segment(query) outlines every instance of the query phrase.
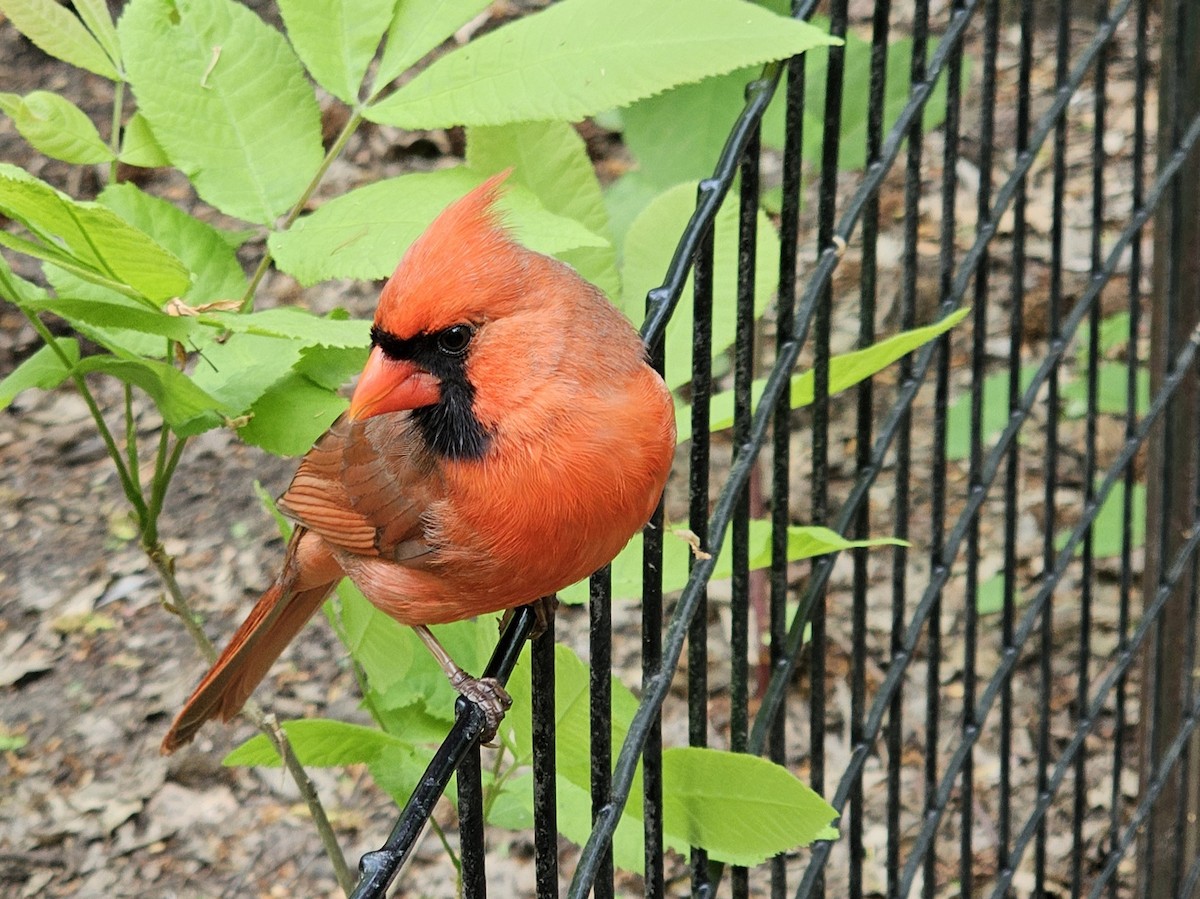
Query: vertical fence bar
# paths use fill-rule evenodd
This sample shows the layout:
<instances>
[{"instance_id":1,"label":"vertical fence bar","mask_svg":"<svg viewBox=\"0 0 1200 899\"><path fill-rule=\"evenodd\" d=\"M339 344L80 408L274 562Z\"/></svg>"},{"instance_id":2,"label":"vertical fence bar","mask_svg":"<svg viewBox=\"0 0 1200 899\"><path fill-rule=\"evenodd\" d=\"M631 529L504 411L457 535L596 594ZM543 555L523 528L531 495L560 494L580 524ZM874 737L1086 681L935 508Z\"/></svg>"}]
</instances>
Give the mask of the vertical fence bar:
<instances>
[{"instance_id":1,"label":"vertical fence bar","mask_svg":"<svg viewBox=\"0 0 1200 899\"><path fill-rule=\"evenodd\" d=\"M460 853L461 860L462 896L466 899L484 899L486 895L486 876L483 799L481 776L480 746L477 741L467 751L457 770Z\"/></svg>"},{"instance_id":2,"label":"vertical fence bar","mask_svg":"<svg viewBox=\"0 0 1200 899\"><path fill-rule=\"evenodd\" d=\"M1170 372L1171 362L1200 320L1200 193L1195 190L1200 178L1200 157L1193 151L1170 186L1156 218L1150 357L1151 391L1156 391ZM1152 432L1148 468L1148 531L1145 588L1148 597L1164 582L1164 566L1187 537L1197 476L1195 455L1200 442L1200 423L1195 416L1197 384L1195 378L1187 378L1166 411L1163 422ZM1189 571L1180 578L1158 622L1154 648L1147 665L1141 717L1145 728L1142 781L1149 784L1159 775L1164 756L1183 723L1184 711L1179 698L1193 673L1187 668L1187 647L1196 623L1189 619L1189 598L1195 587ZM1196 4L1176 1L1163 6L1158 146L1161 161L1169 156L1200 107L1200 12ZM1194 826L1186 828L1181 844L1167 838L1181 814L1193 820L1200 810L1194 777L1186 784L1181 767L1166 772L1169 783L1147 819L1141 854L1141 895L1156 899L1174 894L1175 878L1162 876L1162 872L1177 872L1198 853L1200 839Z\"/></svg>"},{"instance_id":3,"label":"vertical fence bar","mask_svg":"<svg viewBox=\"0 0 1200 899\"><path fill-rule=\"evenodd\" d=\"M825 524L828 514L828 445L830 337L833 294L831 281L827 281L816 303L813 332L814 401L812 408L812 475L811 515L813 525ZM844 68L844 49L839 46L828 49L820 186L818 206L818 255L832 243L836 221L837 179ZM826 652L826 597L823 590L814 603L811 619L811 685L810 689L811 787L822 794L825 784L826 686L825 656ZM839 37L845 36L847 25L847 0L832 0L830 7L830 34ZM825 895L824 874L818 877L811 894L819 898Z\"/></svg>"},{"instance_id":4,"label":"vertical fence bar","mask_svg":"<svg viewBox=\"0 0 1200 899\"><path fill-rule=\"evenodd\" d=\"M805 75L805 59L801 56L789 60L786 71L786 121L782 179L782 202L780 216L780 265L777 296L776 334L776 357L780 356L788 343L794 339L801 188ZM772 427L772 497L771 501L772 545L770 591L770 662L773 671L784 659L788 622L788 530L790 523L791 390L790 379L775 406ZM771 723L767 747L769 759L781 765L787 762L786 700ZM771 899L784 899L787 891L786 858L780 854L771 860Z\"/></svg>"},{"instance_id":5,"label":"vertical fence bar","mask_svg":"<svg viewBox=\"0 0 1200 899\"><path fill-rule=\"evenodd\" d=\"M911 330L916 324L917 286L923 128L920 117L914 119L907 133L904 196L904 227L899 324L900 330ZM940 694L940 596L930 608L927 644L926 727L925 781L924 810L927 815L935 802ZM894 533L901 541L908 540L910 523L912 409L904 408L896 436ZM908 547L902 543L893 549L890 647L892 659L902 654L907 627L907 589ZM909 74L910 84L919 84L925 79L928 32L928 0L916 0L913 16L913 40ZM900 790L903 746L902 695L898 690L889 707L889 791ZM941 562L944 520L944 485L935 477L931 486L930 568ZM894 828L889 831L888 893L894 896L899 888L901 839L898 811ZM932 899L936 891L936 850L931 847L925 859L925 879L922 896ZM909 354L899 361L899 377L902 383L913 379L913 358Z\"/></svg>"},{"instance_id":6,"label":"vertical fence bar","mask_svg":"<svg viewBox=\"0 0 1200 899\"><path fill-rule=\"evenodd\" d=\"M1102 47L1096 59L1094 81L1092 163L1092 209L1090 263L1092 277L1096 277L1103 265L1102 244L1104 221L1104 152L1107 47ZM1099 347L1101 308L1098 296L1089 312L1087 338L1085 451L1083 470L1083 499L1086 504L1095 497L1098 409ZM1094 567L1094 529L1085 532L1081 554L1081 583L1079 609L1079 652L1076 699L1080 715L1087 706L1090 668ZM1076 757L1074 776L1071 877L1073 895L1079 895L1084 885L1084 821L1087 811L1087 750L1085 745ZM1100 22L1107 18L1107 0L1097 0L1096 13Z\"/></svg>"},{"instance_id":7,"label":"vertical fence bar","mask_svg":"<svg viewBox=\"0 0 1200 899\"><path fill-rule=\"evenodd\" d=\"M755 238L757 229L759 161L759 129L755 128L740 163L738 266L734 362L734 386L735 408L733 433L736 455L746 452L750 441L751 388L754 372ZM736 752L746 752L749 727L749 622L751 581L749 567L750 481L740 495L734 510L731 533L733 574L732 580L731 697L730 748ZM732 896L743 899L749 894L749 871L736 865L731 872Z\"/></svg>"},{"instance_id":8,"label":"vertical fence bar","mask_svg":"<svg viewBox=\"0 0 1200 899\"><path fill-rule=\"evenodd\" d=\"M710 402L712 387L713 244L713 232L710 227L703 237L697 251L693 273L692 422L689 456L689 526L701 548L708 545L710 465ZM688 685L689 745L700 748L708 746L708 620L707 589L703 588L699 597L696 612L689 627L688 646ZM692 895L705 895L710 883L707 852L700 847L691 847ZM689 571L696 565L696 555L689 555Z\"/></svg>"},{"instance_id":9,"label":"vertical fence bar","mask_svg":"<svg viewBox=\"0 0 1200 899\"><path fill-rule=\"evenodd\" d=\"M1148 0L1139 0L1135 18L1134 127L1131 167L1131 209L1136 214L1144 205L1145 111L1148 70ZM1139 236L1130 246L1129 283L1127 304L1128 322L1126 360L1126 399L1124 436L1128 441L1136 430L1138 415L1139 342L1142 318L1141 286L1142 270L1142 242ZM1128 651L1131 602L1133 588L1133 531L1135 468L1131 465L1126 468L1124 480L1117 645L1118 657ZM1115 686L1112 789L1110 795L1109 825L1110 829L1109 853L1116 855L1123 817L1124 795L1122 780L1125 766L1125 743L1127 738L1127 673L1123 670ZM1115 877L1109 884L1109 899L1117 899L1119 884Z\"/></svg>"},{"instance_id":10,"label":"vertical fence bar","mask_svg":"<svg viewBox=\"0 0 1200 899\"><path fill-rule=\"evenodd\" d=\"M1010 294L1011 315L1009 332L1008 407L1011 414L1020 403L1021 348L1024 336L1024 321L1026 212L1028 184L1023 178L1017 186L1013 208L1012 264ZM1017 591L1017 524L1019 516L1019 445L1014 440L1007 455L1004 494L1005 500L1003 591L1001 618L1002 652L1016 651L1013 641L1015 602ZM1000 724L1000 785L997 866L1001 872L1010 868L1009 852L1012 839L1011 815L1013 702L1012 681L1007 679L1001 697ZM987 46L984 67L985 86L983 104L986 127L981 135L981 156L986 156L988 168L981 176L979 215L983 217L991 203L990 188L993 130L993 108L995 100L996 33L999 23L999 2L991 2L988 7ZM1020 30L1018 60L1018 99L1015 148L1018 155L1028 150L1031 99L1030 85L1033 57L1033 0L1023 0L1020 9ZM985 268L982 264L976 279L976 295L987 290ZM988 184L985 198L983 184Z\"/></svg>"},{"instance_id":11,"label":"vertical fence bar","mask_svg":"<svg viewBox=\"0 0 1200 899\"><path fill-rule=\"evenodd\" d=\"M643 530L642 651L642 688L661 672L663 611L662 570L664 513L663 502L661 498L651 519ZM652 722L643 748L643 815L645 846L645 896L650 897L665 897L662 804L662 715L659 709ZM664 339L649 348L650 361L657 371L663 372L665 364ZM647 313L651 307L648 297Z\"/></svg>"},{"instance_id":12,"label":"vertical fence bar","mask_svg":"<svg viewBox=\"0 0 1200 899\"><path fill-rule=\"evenodd\" d=\"M1048 309L1050 346L1055 346L1062 338L1063 207L1066 175L1066 111L1055 122L1053 154L1051 261ZM1047 793L1051 747L1050 726L1053 670L1053 595L1044 607L1040 628L1039 653L1039 721L1037 745L1037 796ZM1060 367L1054 366L1047 381L1044 489L1044 521L1057 521L1058 453L1058 420L1060 413ZM1070 0L1060 0L1056 39L1056 85L1061 86L1067 79L1070 42ZM1035 844L1035 892L1041 896L1046 890L1047 847L1048 831L1044 817L1038 827ZM1043 571L1052 571L1057 553L1052 527L1045 527L1043 535Z\"/></svg>"},{"instance_id":13,"label":"vertical fence bar","mask_svg":"<svg viewBox=\"0 0 1200 899\"><path fill-rule=\"evenodd\" d=\"M855 749L864 743L864 718L866 710L867 604L869 581L869 551L864 548L853 551L851 682L850 743ZM884 101L886 90L890 4L887 0L876 0L872 22L872 37L866 137L866 160L868 166L878 162L882 146ZM858 347L868 347L875 343L875 326L877 291L877 250L880 209L879 194L876 190L867 198L862 219L862 253ZM849 896L855 899L863 896L863 870L864 793L862 777L854 780L848 799L850 817L849 832ZM874 410L873 379L867 378L858 387L855 435L857 472L861 472L870 465ZM861 503L852 532L856 539L868 539L870 532L870 503ZM899 793L888 791L888 819L899 816Z\"/></svg>"},{"instance_id":14,"label":"vertical fence bar","mask_svg":"<svg viewBox=\"0 0 1200 899\"><path fill-rule=\"evenodd\" d=\"M593 823L611 800L612 769L611 688L612 658L611 585L611 568L606 566L591 577L589 583L589 644L590 656L589 677L590 763L590 781ZM605 851L593 884L593 896L597 899L613 899L614 891L613 855L611 845Z\"/></svg>"},{"instance_id":15,"label":"vertical fence bar","mask_svg":"<svg viewBox=\"0 0 1200 899\"><path fill-rule=\"evenodd\" d=\"M545 603L543 607L548 609L545 630L533 640L531 648L531 713L533 749L535 876L537 895L542 899L558 896L558 835L556 785L555 638L555 616L552 603Z\"/></svg>"}]
</instances>

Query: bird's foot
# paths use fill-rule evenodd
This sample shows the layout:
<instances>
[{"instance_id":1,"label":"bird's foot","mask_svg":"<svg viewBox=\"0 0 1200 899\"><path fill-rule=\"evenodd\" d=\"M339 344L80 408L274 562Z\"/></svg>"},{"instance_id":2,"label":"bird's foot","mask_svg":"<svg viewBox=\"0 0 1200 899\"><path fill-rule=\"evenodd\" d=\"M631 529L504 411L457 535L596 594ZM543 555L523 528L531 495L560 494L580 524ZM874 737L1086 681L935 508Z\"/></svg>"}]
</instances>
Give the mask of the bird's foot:
<instances>
[{"instance_id":1,"label":"bird's foot","mask_svg":"<svg viewBox=\"0 0 1200 899\"><path fill-rule=\"evenodd\" d=\"M459 670L458 675L451 678L451 685L460 695L476 704L484 714L485 726L480 738L481 743L490 744L495 739L499 726L512 703L511 697L498 680L490 677L475 678Z\"/></svg>"},{"instance_id":2,"label":"bird's foot","mask_svg":"<svg viewBox=\"0 0 1200 899\"><path fill-rule=\"evenodd\" d=\"M529 640L535 640L549 629L553 620L555 612L559 604L559 600L556 594L542 596L531 603L535 616L534 624L529 636ZM499 630L502 635L516 612L516 608L511 608L505 611L499 622Z\"/></svg>"}]
</instances>

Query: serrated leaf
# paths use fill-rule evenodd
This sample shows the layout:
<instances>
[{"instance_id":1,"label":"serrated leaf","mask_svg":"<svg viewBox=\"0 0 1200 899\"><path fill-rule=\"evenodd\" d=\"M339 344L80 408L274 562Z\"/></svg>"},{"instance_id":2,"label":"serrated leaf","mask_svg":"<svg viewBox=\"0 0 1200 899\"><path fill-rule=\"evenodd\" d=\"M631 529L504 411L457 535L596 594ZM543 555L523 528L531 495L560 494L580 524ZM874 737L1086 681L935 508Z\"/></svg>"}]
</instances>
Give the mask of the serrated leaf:
<instances>
[{"instance_id":1,"label":"serrated leaf","mask_svg":"<svg viewBox=\"0 0 1200 899\"><path fill-rule=\"evenodd\" d=\"M680 234L695 208L696 185L686 182L659 194L639 215L626 234L622 276L623 284L622 309L636 325L644 321L645 293L661 284ZM736 204L726 203L717 214L715 222L713 277L714 306L712 336L713 356L719 356L734 343L735 331L734 302L737 291L738 226ZM691 381L693 317L690 299L692 280L690 274L681 301L667 327L665 341L666 383L672 390ZM755 266L755 314L762 315L773 292L778 275L779 238L765 213L759 212L757 220L757 252Z\"/></svg>"},{"instance_id":2,"label":"serrated leaf","mask_svg":"<svg viewBox=\"0 0 1200 899\"><path fill-rule=\"evenodd\" d=\"M835 809L783 767L757 756L695 747L677 747L663 751L663 806L665 843L686 855L689 846L704 847L712 858L731 864L753 866L779 853L824 837L838 814Z\"/></svg>"},{"instance_id":3,"label":"serrated leaf","mask_svg":"<svg viewBox=\"0 0 1200 899\"><path fill-rule=\"evenodd\" d=\"M188 214L173 204L144 192L131 183L120 183L107 186L97 200L126 221L148 235L182 262L191 274L191 284L179 296L191 305L199 305L219 300L240 298L246 287L246 277L233 249L222 232Z\"/></svg>"},{"instance_id":4,"label":"serrated leaf","mask_svg":"<svg viewBox=\"0 0 1200 899\"><path fill-rule=\"evenodd\" d=\"M325 346L343 348L369 347L371 322L364 320L337 319L318 317L307 311L296 307L278 307L274 309L245 314L215 312L204 315L204 320L216 322L230 331L295 340L300 346Z\"/></svg>"},{"instance_id":5,"label":"serrated leaf","mask_svg":"<svg viewBox=\"0 0 1200 899\"><path fill-rule=\"evenodd\" d=\"M192 436L219 425L223 418L218 412L221 408L219 401L202 390L183 374L171 366L157 361L147 360L119 359L105 354L84 358L75 369L84 374L95 372L106 374L138 387L151 397L166 422L178 436Z\"/></svg>"},{"instance_id":6,"label":"serrated leaf","mask_svg":"<svg viewBox=\"0 0 1200 899\"><path fill-rule=\"evenodd\" d=\"M408 746L404 742L378 729L329 719L303 719L282 722L281 726L299 761L305 766L329 767L372 762L387 748ZM222 761L222 766L258 766L279 767L283 763L274 746L265 734L258 734L230 752Z\"/></svg>"},{"instance_id":7,"label":"serrated leaf","mask_svg":"<svg viewBox=\"0 0 1200 899\"><path fill-rule=\"evenodd\" d=\"M393 16L396 0L328 0L319 4L304 0L280 0L279 6L292 46L316 81L333 95L347 104L355 105L366 71Z\"/></svg>"},{"instance_id":8,"label":"serrated leaf","mask_svg":"<svg viewBox=\"0 0 1200 899\"><path fill-rule=\"evenodd\" d=\"M4 13L18 30L49 55L114 81L121 77L99 42L90 34L79 19L55 0L0 0L0 12Z\"/></svg>"},{"instance_id":9,"label":"serrated leaf","mask_svg":"<svg viewBox=\"0 0 1200 899\"><path fill-rule=\"evenodd\" d=\"M128 71L141 111L172 162L189 176L201 197L225 213L262 224L270 224L296 202L315 175L322 158L319 112L315 96L294 53L282 36L246 8L226 0L132 0L119 22L119 33Z\"/></svg>"},{"instance_id":10,"label":"serrated leaf","mask_svg":"<svg viewBox=\"0 0 1200 899\"><path fill-rule=\"evenodd\" d=\"M488 175L512 166L511 181L528 189L548 211L578 221L595 234L608 237L608 216L601 190L583 140L569 123L549 121L471 128L467 143L467 163L470 168ZM601 247L583 247L558 253L559 258L571 265L585 278L598 286L611 298L620 296L620 280L616 268L616 249L608 243Z\"/></svg>"},{"instance_id":11,"label":"serrated leaf","mask_svg":"<svg viewBox=\"0 0 1200 899\"><path fill-rule=\"evenodd\" d=\"M251 417L248 423L238 429L239 436L245 441L280 456L297 456L306 453L348 404L347 400L298 373L289 372L266 389L250 408Z\"/></svg>"},{"instance_id":12,"label":"serrated leaf","mask_svg":"<svg viewBox=\"0 0 1200 899\"><path fill-rule=\"evenodd\" d=\"M33 308L51 312L65 319L73 325L103 329L119 329L164 337L179 341L185 341L198 326L194 319L185 319L147 308L143 305L115 293L103 299L81 299L68 296L53 296L32 304Z\"/></svg>"},{"instance_id":13,"label":"serrated leaf","mask_svg":"<svg viewBox=\"0 0 1200 899\"><path fill-rule=\"evenodd\" d=\"M829 395L835 395L883 370L907 354L929 342L957 325L969 313L969 309L960 309L933 324L896 334L866 348L837 355L831 358L829 372ZM723 391L711 397L710 414L710 430L715 431L732 428L735 404L733 391ZM812 404L814 397L814 372L809 370L791 377L791 409L797 409ZM682 405L677 407L678 442L691 439L691 410L689 406ZM751 412L756 411L766 386L766 378L755 380L751 386Z\"/></svg>"},{"instance_id":14,"label":"serrated leaf","mask_svg":"<svg viewBox=\"0 0 1200 899\"><path fill-rule=\"evenodd\" d=\"M115 66L119 69L121 65L121 55L118 35L106 0L73 0L72 5L87 28L95 38Z\"/></svg>"},{"instance_id":15,"label":"serrated leaf","mask_svg":"<svg viewBox=\"0 0 1200 899\"><path fill-rule=\"evenodd\" d=\"M373 92L377 92L436 47L490 4L490 0L403 0L397 6L395 16L389 28L387 40L373 84Z\"/></svg>"},{"instance_id":16,"label":"serrated leaf","mask_svg":"<svg viewBox=\"0 0 1200 899\"><path fill-rule=\"evenodd\" d=\"M216 398L235 416L245 413L275 384L291 373L294 365L300 360L301 347L298 343L269 336L233 333L227 340L206 345L201 349L192 378L195 384Z\"/></svg>"},{"instance_id":17,"label":"serrated leaf","mask_svg":"<svg viewBox=\"0 0 1200 899\"><path fill-rule=\"evenodd\" d=\"M297 221L288 231L271 233L268 243L277 265L305 285L332 278L378 279L390 276L408 246L447 205L484 181L480 174L461 167L434 172L404 175L352 190ZM523 188L516 186L505 192L498 205L520 242L546 255L583 246L604 246L605 241L575 221L548 212Z\"/></svg>"},{"instance_id":18,"label":"serrated leaf","mask_svg":"<svg viewBox=\"0 0 1200 899\"><path fill-rule=\"evenodd\" d=\"M0 108L12 118L19 132L31 146L47 156L74 164L93 164L107 162L115 158L112 150L103 142L95 126L85 113L67 99L49 91L35 91L23 97L13 94L0 94Z\"/></svg>"},{"instance_id":19,"label":"serrated leaf","mask_svg":"<svg viewBox=\"0 0 1200 899\"><path fill-rule=\"evenodd\" d=\"M572 121L644 98L678 84L793 55L834 40L809 24L779 16L739 0L664 0L650 5L637 0L564 0L538 13L515 21L436 61L409 83L365 113L374 121L409 128L431 128L458 125L493 125L551 119Z\"/></svg>"},{"instance_id":20,"label":"serrated leaf","mask_svg":"<svg viewBox=\"0 0 1200 899\"><path fill-rule=\"evenodd\" d=\"M35 246L46 250L37 257L78 267L76 274L112 288L122 288L157 302L182 294L191 286L187 271L179 260L141 231L129 225L110 210L94 203L79 203L10 166L0 165L0 212L25 226L36 237Z\"/></svg>"},{"instance_id":21,"label":"serrated leaf","mask_svg":"<svg viewBox=\"0 0 1200 899\"><path fill-rule=\"evenodd\" d=\"M48 390L53 389L66 380L70 373L60 357L50 346L43 346L0 381L0 409L6 408L22 391L33 388ZM59 349L74 363L78 362L80 355L78 342L72 338L56 338L55 342Z\"/></svg>"},{"instance_id":22,"label":"serrated leaf","mask_svg":"<svg viewBox=\"0 0 1200 899\"><path fill-rule=\"evenodd\" d=\"M170 165L170 160L153 134L147 121L141 113L137 111L127 122L122 132L122 142L119 159L126 164L146 168L166 167Z\"/></svg>"}]
</instances>

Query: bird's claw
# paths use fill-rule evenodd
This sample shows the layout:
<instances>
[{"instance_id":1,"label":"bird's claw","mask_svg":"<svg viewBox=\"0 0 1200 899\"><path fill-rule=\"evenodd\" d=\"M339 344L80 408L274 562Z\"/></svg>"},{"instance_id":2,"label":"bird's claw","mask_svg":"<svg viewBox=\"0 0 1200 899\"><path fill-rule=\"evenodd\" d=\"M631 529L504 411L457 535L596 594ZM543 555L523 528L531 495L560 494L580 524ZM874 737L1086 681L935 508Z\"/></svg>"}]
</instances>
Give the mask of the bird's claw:
<instances>
[{"instance_id":1,"label":"bird's claw","mask_svg":"<svg viewBox=\"0 0 1200 899\"><path fill-rule=\"evenodd\" d=\"M495 738L505 714L512 704L512 698L497 679L489 677L475 678L464 673L452 680L452 685L458 693L476 705L484 713L485 727L480 736L481 743L490 744Z\"/></svg>"}]
</instances>

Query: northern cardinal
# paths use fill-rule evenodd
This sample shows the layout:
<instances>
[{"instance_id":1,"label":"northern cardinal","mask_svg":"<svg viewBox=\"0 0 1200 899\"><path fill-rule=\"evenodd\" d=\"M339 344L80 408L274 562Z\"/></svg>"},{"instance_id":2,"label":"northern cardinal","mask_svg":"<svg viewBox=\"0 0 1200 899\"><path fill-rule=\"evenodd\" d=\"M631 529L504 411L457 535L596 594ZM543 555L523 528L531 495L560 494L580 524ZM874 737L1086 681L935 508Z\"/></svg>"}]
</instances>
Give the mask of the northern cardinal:
<instances>
[{"instance_id":1,"label":"northern cardinal","mask_svg":"<svg viewBox=\"0 0 1200 899\"><path fill-rule=\"evenodd\" d=\"M186 703L161 743L166 754L189 742L206 719L234 717L279 655L344 575L376 606L423 637L458 690L483 704L492 733L508 705L500 684L471 678L457 667L426 627L516 607L559 590L607 564L652 514L667 480L675 448L674 404L664 382L645 360L643 345L631 323L596 289L567 265L521 246L503 226L494 207L505 172L452 203L410 247L382 292L372 328L372 349L349 406L302 460L278 507L297 523L279 574Z\"/></svg>"}]
</instances>

